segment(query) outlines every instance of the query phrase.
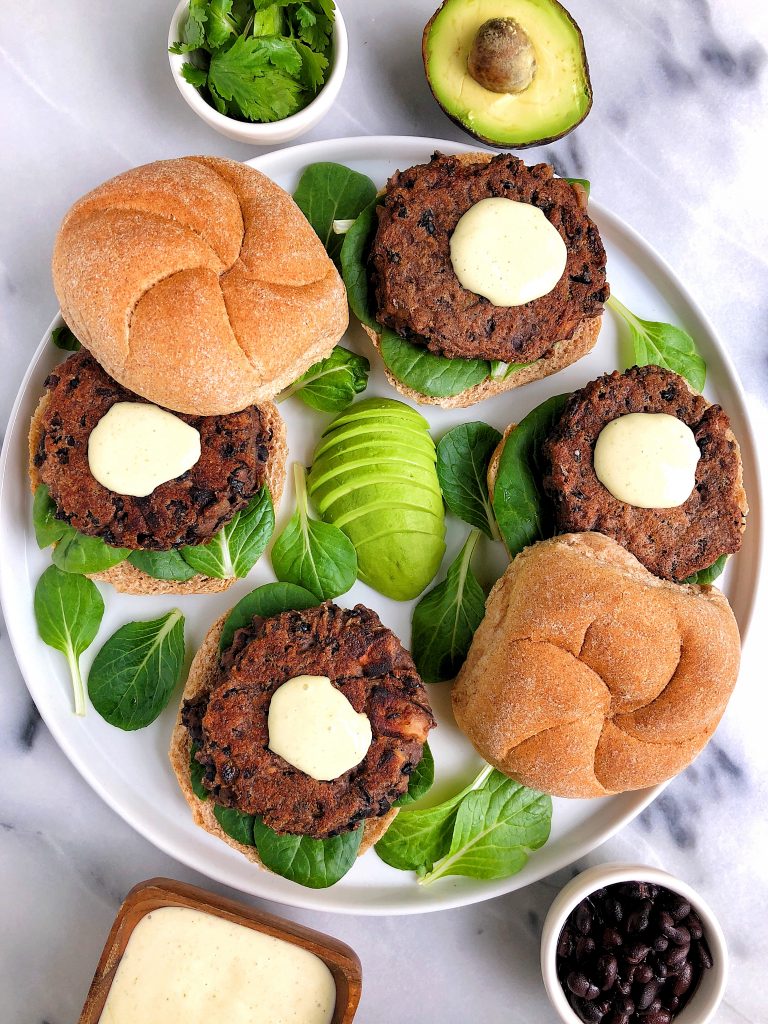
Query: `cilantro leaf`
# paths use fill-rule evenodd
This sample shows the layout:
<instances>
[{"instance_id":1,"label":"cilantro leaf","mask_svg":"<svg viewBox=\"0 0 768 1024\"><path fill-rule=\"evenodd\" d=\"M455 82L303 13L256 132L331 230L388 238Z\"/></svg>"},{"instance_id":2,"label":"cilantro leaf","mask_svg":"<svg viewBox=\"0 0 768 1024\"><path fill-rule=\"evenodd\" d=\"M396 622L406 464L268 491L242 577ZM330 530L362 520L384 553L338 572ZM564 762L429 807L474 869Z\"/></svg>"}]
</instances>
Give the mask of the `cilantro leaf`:
<instances>
[{"instance_id":1,"label":"cilantro leaf","mask_svg":"<svg viewBox=\"0 0 768 1024\"><path fill-rule=\"evenodd\" d=\"M190 0L189 7L186 20L182 29L182 39L178 41L171 47L171 51L177 54L191 52L205 46L205 24L207 20L207 0Z\"/></svg>"},{"instance_id":2,"label":"cilantro leaf","mask_svg":"<svg viewBox=\"0 0 768 1024\"><path fill-rule=\"evenodd\" d=\"M290 39L279 36L261 36L252 41L256 44L253 48L254 56L260 56L263 60L295 77L302 67L302 55L297 50Z\"/></svg>"},{"instance_id":3,"label":"cilantro leaf","mask_svg":"<svg viewBox=\"0 0 768 1024\"><path fill-rule=\"evenodd\" d=\"M299 38L310 47L313 51L323 52L328 48L331 30L331 24L324 16L316 17L315 22L311 24L298 22L297 29Z\"/></svg>"},{"instance_id":4,"label":"cilantro leaf","mask_svg":"<svg viewBox=\"0 0 768 1024\"><path fill-rule=\"evenodd\" d=\"M317 17L314 11L304 3L300 3L295 12L295 16L300 25L308 28L314 26L317 21Z\"/></svg>"},{"instance_id":5,"label":"cilantro leaf","mask_svg":"<svg viewBox=\"0 0 768 1024\"><path fill-rule=\"evenodd\" d=\"M325 72L328 67L329 61L323 54L316 52L299 40L294 40L294 46L301 59L300 77L304 87L313 92L317 92L324 82Z\"/></svg>"},{"instance_id":6,"label":"cilantro leaf","mask_svg":"<svg viewBox=\"0 0 768 1024\"><path fill-rule=\"evenodd\" d=\"M234 102L246 118L262 122L279 120L295 112L301 106L302 92L301 84L282 71L268 65L261 38L250 38L238 37L228 50L220 51L213 55L208 74L208 84L211 91L223 100Z\"/></svg>"},{"instance_id":7,"label":"cilantro leaf","mask_svg":"<svg viewBox=\"0 0 768 1024\"><path fill-rule=\"evenodd\" d=\"M186 62L182 65L181 72L186 81L198 88L205 86L207 79L207 72L189 62Z\"/></svg>"},{"instance_id":8,"label":"cilantro leaf","mask_svg":"<svg viewBox=\"0 0 768 1024\"><path fill-rule=\"evenodd\" d=\"M206 38L208 45L211 49L217 49L225 44L236 31L235 25L231 16L233 0L210 0L208 11L208 22L206 30Z\"/></svg>"}]
</instances>

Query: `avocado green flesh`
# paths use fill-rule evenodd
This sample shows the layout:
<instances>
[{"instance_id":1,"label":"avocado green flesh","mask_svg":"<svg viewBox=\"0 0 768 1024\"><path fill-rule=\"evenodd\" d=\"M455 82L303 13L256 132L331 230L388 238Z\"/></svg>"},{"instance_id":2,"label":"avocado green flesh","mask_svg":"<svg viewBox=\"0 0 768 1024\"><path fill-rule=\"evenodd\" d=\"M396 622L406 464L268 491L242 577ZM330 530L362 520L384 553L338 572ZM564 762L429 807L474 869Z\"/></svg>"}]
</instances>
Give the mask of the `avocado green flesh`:
<instances>
[{"instance_id":1,"label":"avocado green flesh","mask_svg":"<svg viewBox=\"0 0 768 1024\"><path fill-rule=\"evenodd\" d=\"M442 496L438 488L434 487L430 480L421 480L416 477L406 478L383 475L370 475L359 483L352 485L348 482L339 483L334 487L319 493L312 488L311 495L313 503L323 518L329 518L335 525L338 518L355 509L363 510L372 502L389 494L394 498L404 500L406 495L415 507L429 511L437 516L442 508Z\"/></svg>"},{"instance_id":2,"label":"avocado green flesh","mask_svg":"<svg viewBox=\"0 0 768 1024\"><path fill-rule=\"evenodd\" d=\"M413 447L425 452L435 449L429 437L423 429L413 429L407 426L398 427L396 424L371 426L350 424L332 435L327 435L322 439L315 452L315 459L319 458L339 445L350 440L377 442L384 441L397 447Z\"/></svg>"},{"instance_id":3,"label":"avocado green flesh","mask_svg":"<svg viewBox=\"0 0 768 1024\"><path fill-rule=\"evenodd\" d=\"M567 11L553 0L446 0L425 30L423 53L426 72L432 92L447 114L475 137L495 145L522 147L552 140L565 134L582 121L590 110L592 94L581 32ZM527 34L535 50L536 68L532 83L520 93L494 93L479 85L467 71L467 59L477 31L488 19L512 17Z\"/></svg>"},{"instance_id":4,"label":"avocado green flesh","mask_svg":"<svg viewBox=\"0 0 768 1024\"><path fill-rule=\"evenodd\" d=\"M316 450L307 483L310 498L322 518L342 529L357 549L359 578L386 596L405 601L420 594L437 573L444 550L444 507L436 471L436 450L425 419L403 403L385 399L367 399L352 406L330 424Z\"/></svg>"}]
</instances>

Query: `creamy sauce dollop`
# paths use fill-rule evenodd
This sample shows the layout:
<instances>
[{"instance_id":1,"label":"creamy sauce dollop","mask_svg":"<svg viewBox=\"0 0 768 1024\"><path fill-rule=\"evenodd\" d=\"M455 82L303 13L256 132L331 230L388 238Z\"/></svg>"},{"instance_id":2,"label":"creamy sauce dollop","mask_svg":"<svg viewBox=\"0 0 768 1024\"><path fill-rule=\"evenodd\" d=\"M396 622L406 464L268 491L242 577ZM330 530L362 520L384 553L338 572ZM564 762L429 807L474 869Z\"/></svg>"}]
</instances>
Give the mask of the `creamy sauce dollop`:
<instances>
[{"instance_id":1,"label":"creamy sauce dollop","mask_svg":"<svg viewBox=\"0 0 768 1024\"><path fill-rule=\"evenodd\" d=\"M197 463L201 454L200 434L196 429L171 413L152 404L137 402L118 402L113 405L95 426L89 438L88 457L90 470L95 479L106 488L119 494L141 497L149 495L156 487L181 475Z\"/></svg>"},{"instance_id":2,"label":"creamy sauce dollop","mask_svg":"<svg viewBox=\"0 0 768 1024\"><path fill-rule=\"evenodd\" d=\"M598 479L618 500L640 508L670 508L682 505L690 495L695 485L696 468L701 454L693 433L686 424L674 416L661 413L632 413L620 417L608 423L599 434L594 451L594 467Z\"/></svg>"},{"instance_id":3,"label":"creamy sauce dollop","mask_svg":"<svg viewBox=\"0 0 768 1024\"><path fill-rule=\"evenodd\" d=\"M269 748L297 768L316 780L327 781L337 778L361 762L370 746L373 737L370 722L366 714L356 712L347 697L324 676L301 675L288 680L277 689L271 699L268 716Z\"/></svg>"},{"instance_id":4,"label":"creamy sauce dollop","mask_svg":"<svg viewBox=\"0 0 768 1024\"><path fill-rule=\"evenodd\" d=\"M490 300L496 306L508 307L521 305L549 293L560 280L566 266L567 250L561 235L538 207L498 196L480 200L461 217L450 240L450 255L454 271L463 287Z\"/></svg>"},{"instance_id":5,"label":"creamy sauce dollop","mask_svg":"<svg viewBox=\"0 0 768 1024\"><path fill-rule=\"evenodd\" d=\"M336 1001L336 986L330 970L318 956L296 945L215 916L189 908L164 907L147 914L134 928L112 983L98 1024L190 1024L205 1021L209 1024L330 1024Z\"/></svg>"}]
</instances>

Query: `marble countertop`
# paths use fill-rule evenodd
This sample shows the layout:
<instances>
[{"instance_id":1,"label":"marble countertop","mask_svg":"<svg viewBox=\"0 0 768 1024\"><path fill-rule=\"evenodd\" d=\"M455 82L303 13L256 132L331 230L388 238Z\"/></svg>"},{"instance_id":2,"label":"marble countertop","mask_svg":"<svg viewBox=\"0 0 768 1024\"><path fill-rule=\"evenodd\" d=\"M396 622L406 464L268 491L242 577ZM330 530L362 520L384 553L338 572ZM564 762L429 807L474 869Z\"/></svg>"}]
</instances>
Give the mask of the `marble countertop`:
<instances>
[{"instance_id":1,"label":"marble countertop","mask_svg":"<svg viewBox=\"0 0 768 1024\"><path fill-rule=\"evenodd\" d=\"M593 113L573 135L527 156L550 160L561 173L590 178L603 203L627 220L667 258L712 319L742 377L759 440L768 436L768 360L765 342L768 220L761 196L768 125L768 8L758 0L617 0L611 4L569 0L568 6L584 30L595 95ZM139 0L119 6L75 0L6 6L0 28L0 138L0 297L3 370L0 380L0 421L4 423L31 353L57 308L48 269L53 237L63 213L78 195L125 168L154 159L204 151L243 160L258 153L208 130L183 103L170 76L164 48L174 0ZM0 640L0 772L5 782L0 792L0 987L3 1022L67 1024L76 1020L95 963L120 899L140 879L163 874L221 889L160 853L123 822L91 791L52 741L27 694L3 628ZM768 1021L766 986L768 879L768 746L764 737L766 604L763 588L738 688L716 736L702 756L637 820L580 865L618 858L656 864L686 878L712 902L729 938L733 972L718 1024ZM418 917L369 919L269 908L338 936L358 950L366 973L360 1022L474 1021L549 1024L555 1020L538 977L538 943L541 920L572 868L519 892L468 908ZM304 141L359 134L411 134L465 141L465 136L440 113L425 84L419 54L420 33L437 0L340 0L350 33L351 63L336 108Z\"/></svg>"}]
</instances>

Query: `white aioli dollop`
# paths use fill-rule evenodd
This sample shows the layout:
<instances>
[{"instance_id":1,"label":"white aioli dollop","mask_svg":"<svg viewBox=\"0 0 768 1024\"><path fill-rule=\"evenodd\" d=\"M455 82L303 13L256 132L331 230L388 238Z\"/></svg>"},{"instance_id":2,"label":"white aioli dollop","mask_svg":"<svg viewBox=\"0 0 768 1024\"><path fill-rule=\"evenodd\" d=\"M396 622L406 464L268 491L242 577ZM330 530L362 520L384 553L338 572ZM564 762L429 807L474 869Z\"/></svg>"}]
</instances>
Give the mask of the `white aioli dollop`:
<instances>
[{"instance_id":1,"label":"white aioli dollop","mask_svg":"<svg viewBox=\"0 0 768 1024\"><path fill-rule=\"evenodd\" d=\"M111 986L98 1024L190 1024L196 1022L239 1024L330 1024L336 1001L336 986L330 970L318 956L298 946L204 912L188 908L162 907L144 916L134 928Z\"/></svg>"},{"instance_id":2,"label":"white aioli dollop","mask_svg":"<svg viewBox=\"0 0 768 1024\"><path fill-rule=\"evenodd\" d=\"M661 413L632 413L620 417L608 423L599 434L594 451L594 466L597 477L618 500L640 508L670 508L682 505L690 495L695 485L695 477L700 451L692 431L685 423L673 416Z\"/></svg>"},{"instance_id":3,"label":"white aioli dollop","mask_svg":"<svg viewBox=\"0 0 768 1024\"><path fill-rule=\"evenodd\" d=\"M450 254L454 271L463 287L490 300L496 306L518 306L547 294L553 289L563 274L567 259L567 250L562 237L540 209L530 204L499 197L484 199L472 206L459 220L450 241Z\"/></svg>"},{"instance_id":4,"label":"white aioli dollop","mask_svg":"<svg viewBox=\"0 0 768 1024\"><path fill-rule=\"evenodd\" d=\"M175 415L152 404L137 402L118 402L112 406L96 425L89 438L88 459L91 473L98 482L110 490L119 494L141 497L149 495L159 485L176 478L194 466L201 456L200 433Z\"/></svg>"},{"instance_id":5,"label":"white aioli dollop","mask_svg":"<svg viewBox=\"0 0 768 1024\"><path fill-rule=\"evenodd\" d=\"M372 736L370 721L365 714L356 712L346 696L332 684L328 677L303 675L288 680L277 689L271 699L268 715L269 748L292 765L318 781L329 781L337 778L361 762L370 747Z\"/></svg>"}]
</instances>

